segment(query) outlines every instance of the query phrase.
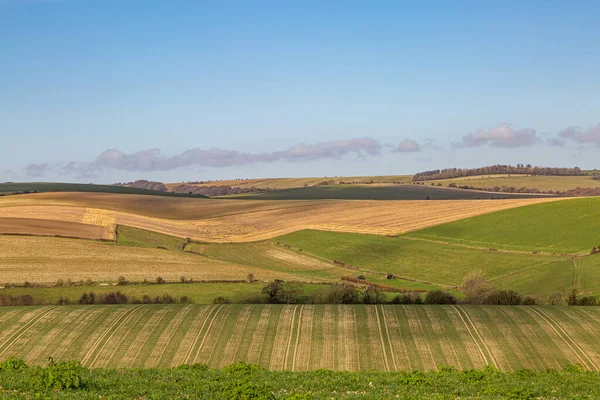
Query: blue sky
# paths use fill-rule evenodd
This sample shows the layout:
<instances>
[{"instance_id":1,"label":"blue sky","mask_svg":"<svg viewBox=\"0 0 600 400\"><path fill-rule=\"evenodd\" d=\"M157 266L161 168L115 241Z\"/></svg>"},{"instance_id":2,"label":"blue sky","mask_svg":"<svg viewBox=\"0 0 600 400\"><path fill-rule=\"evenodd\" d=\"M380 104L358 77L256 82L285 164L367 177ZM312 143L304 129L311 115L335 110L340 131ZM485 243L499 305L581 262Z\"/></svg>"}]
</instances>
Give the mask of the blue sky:
<instances>
[{"instance_id":1,"label":"blue sky","mask_svg":"<svg viewBox=\"0 0 600 400\"><path fill-rule=\"evenodd\" d=\"M114 182L145 178L166 181L252 177L402 174L443 167L471 167L499 163L525 163L556 166L600 167L600 30L598 1L419 1L332 1L86 0L0 0L0 180L44 180Z\"/></svg>"}]
</instances>

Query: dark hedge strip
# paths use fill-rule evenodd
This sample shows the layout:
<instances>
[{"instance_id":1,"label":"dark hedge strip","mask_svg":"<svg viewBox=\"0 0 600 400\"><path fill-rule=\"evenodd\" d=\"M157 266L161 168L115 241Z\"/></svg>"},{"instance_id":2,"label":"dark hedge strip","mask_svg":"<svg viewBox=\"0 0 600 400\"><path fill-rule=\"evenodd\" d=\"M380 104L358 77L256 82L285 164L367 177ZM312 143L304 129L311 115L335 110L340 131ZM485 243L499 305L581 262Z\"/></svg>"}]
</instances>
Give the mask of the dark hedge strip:
<instances>
[{"instance_id":1,"label":"dark hedge strip","mask_svg":"<svg viewBox=\"0 0 600 400\"><path fill-rule=\"evenodd\" d=\"M412 399L593 399L600 398L600 373L585 371L577 366L569 366L560 371L537 372L524 370L508 373L502 373L491 367L475 370L458 371L452 368L442 368L438 371L402 373L365 372L357 373L320 370L309 372L272 372L244 363L238 363L223 369L212 369L202 365L183 366L170 369L131 369L117 370L105 369L89 370L74 362L49 363L47 367L29 367L22 360L11 359L0 363L0 397L14 399L50 398L63 399L247 399L366 399L387 399L391 398Z\"/></svg>"}]
</instances>

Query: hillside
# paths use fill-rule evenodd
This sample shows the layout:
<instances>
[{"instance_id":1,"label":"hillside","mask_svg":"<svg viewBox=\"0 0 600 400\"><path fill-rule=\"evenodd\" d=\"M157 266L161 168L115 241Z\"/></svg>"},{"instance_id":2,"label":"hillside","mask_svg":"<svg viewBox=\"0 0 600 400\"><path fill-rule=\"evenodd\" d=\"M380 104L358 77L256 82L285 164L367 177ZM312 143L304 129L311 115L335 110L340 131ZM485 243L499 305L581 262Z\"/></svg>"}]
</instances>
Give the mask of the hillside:
<instances>
[{"instance_id":1,"label":"hillside","mask_svg":"<svg viewBox=\"0 0 600 400\"><path fill-rule=\"evenodd\" d=\"M466 275L473 271L482 270L489 281L496 287L517 290L521 293L545 297L556 291L561 291L572 285L575 277L572 260L564 257L503 252L434 243L425 241L357 234L311 231L302 231L276 238L279 243L289 245L294 249L302 249L304 253L308 253L356 267L363 271L367 280L401 287L405 281L402 278L449 287L459 286ZM600 284L590 276L591 280L587 284L595 289L600 289ZM395 275L401 279L388 280L384 279L387 272Z\"/></svg>"},{"instance_id":2,"label":"hillside","mask_svg":"<svg viewBox=\"0 0 600 400\"><path fill-rule=\"evenodd\" d=\"M535 252L579 254L589 253L593 246L600 246L600 198L595 197L568 200L552 203L533 205L466 219L421 230L407 235L409 237L480 247Z\"/></svg>"},{"instance_id":3,"label":"hillside","mask_svg":"<svg viewBox=\"0 0 600 400\"><path fill-rule=\"evenodd\" d=\"M461 370L493 365L502 371L559 369L576 363L589 370L598 371L600 366L600 311L596 308L465 306L387 306L237 305L201 306L185 305L134 305L125 306L0 307L0 359L14 356L35 364L43 364L51 357L56 360L77 360L92 368L166 367L195 363L223 367L241 360L273 370L302 371L320 369L355 371L389 371L436 370L442 366L451 366Z\"/></svg>"},{"instance_id":4,"label":"hillside","mask_svg":"<svg viewBox=\"0 0 600 400\"><path fill-rule=\"evenodd\" d=\"M113 185L80 184L68 183L49 183L45 182L31 183L16 183L8 182L6 183L0 183L0 195L8 195L18 193L34 193L69 192L111 193L122 194L130 194L175 197L191 197L200 198L206 196L164 192L155 190Z\"/></svg>"},{"instance_id":5,"label":"hillside","mask_svg":"<svg viewBox=\"0 0 600 400\"><path fill-rule=\"evenodd\" d=\"M230 198L264 200L306 200L329 199L356 200L463 200L488 199L510 199L548 197L544 195L515 194L507 193L491 193L480 191L440 187L428 185L342 185L322 186L262 192L230 196Z\"/></svg>"},{"instance_id":6,"label":"hillside","mask_svg":"<svg viewBox=\"0 0 600 400\"><path fill-rule=\"evenodd\" d=\"M588 175L576 176L543 176L521 175L482 175L430 181L426 183L440 184L447 188L449 185L464 186L468 186L476 188L483 188L492 189L495 187L502 189L503 187L517 190L521 188L536 189L542 192L564 192L578 188L600 188L600 180L595 180L593 176Z\"/></svg>"},{"instance_id":7,"label":"hillside","mask_svg":"<svg viewBox=\"0 0 600 400\"><path fill-rule=\"evenodd\" d=\"M21 218L71 222L105 227L108 232L113 232L116 225L130 226L184 238L189 237L198 241L221 243L259 241L300 230L307 229L387 235L398 234L490 212L541 202L559 201L555 198L454 201L351 201L317 200L312 201L262 200L189 199L149 196L91 193L41 193L0 198L0 218Z\"/></svg>"}]
</instances>

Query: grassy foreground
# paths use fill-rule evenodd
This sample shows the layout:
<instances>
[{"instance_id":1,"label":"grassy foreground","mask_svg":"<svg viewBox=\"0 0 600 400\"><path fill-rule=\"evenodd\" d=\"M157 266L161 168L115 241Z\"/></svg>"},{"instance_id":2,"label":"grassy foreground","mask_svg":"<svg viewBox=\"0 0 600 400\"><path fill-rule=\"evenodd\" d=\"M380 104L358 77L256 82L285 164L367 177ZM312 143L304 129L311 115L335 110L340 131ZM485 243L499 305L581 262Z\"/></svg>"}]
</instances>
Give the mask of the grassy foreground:
<instances>
[{"instance_id":1,"label":"grassy foreground","mask_svg":"<svg viewBox=\"0 0 600 400\"><path fill-rule=\"evenodd\" d=\"M27 367L14 361L13 366L23 368L0 371L0 397L15 399L46 398L69 399L107 398L116 399L134 398L155 399L327 399L335 398L352 399L387 399L392 398L419 399L591 399L600 397L600 373L586 372L577 367L569 367L561 371L537 372L522 370L511 373L502 373L490 367L477 370L458 371L450 368L442 368L438 371L401 373L363 372L334 372L323 370L312 372L271 372L251 365L239 363L223 369L210 369L199 365L189 368L158 369L88 370L72 364L50 366L46 368ZM66 387L75 382L76 387Z\"/></svg>"},{"instance_id":2,"label":"grassy foreground","mask_svg":"<svg viewBox=\"0 0 600 400\"><path fill-rule=\"evenodd\" d=\"M41 366L51 357L56 360L75 360L90 368L157 368L199 363L220 369L241 360L274 371L308 371L322 369L341 371L431 371L447 365L464 371L491 365L502 371L560 369L568 365L580 364L585 370L600 370L600 310L595 308L480 306L388 306L248 305L128 305L115 306L6 307L0 308L0 362L12 356Z\"/></svg>"}]
</instances>

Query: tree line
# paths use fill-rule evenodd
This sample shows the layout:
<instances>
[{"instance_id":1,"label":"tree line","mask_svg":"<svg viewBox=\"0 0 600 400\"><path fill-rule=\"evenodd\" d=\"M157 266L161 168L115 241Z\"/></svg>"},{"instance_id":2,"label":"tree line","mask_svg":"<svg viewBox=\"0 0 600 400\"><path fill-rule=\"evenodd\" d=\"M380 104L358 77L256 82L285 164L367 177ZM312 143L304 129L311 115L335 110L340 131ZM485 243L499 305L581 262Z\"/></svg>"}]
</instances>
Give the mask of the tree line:
<instances>
[{"instance_id":1,"label":"tree line","mask_svg":"<svg viewBox=\"0 0 600 400\"><path fill-rule=\"evenodd\" d=\"M496 165L470 169L454 168L441 169L419 172L413 176L413 181L421 181L447 179L472 176L485 175L512 174L521 174L543 176L579 176L584 174L579 167L570 168L552 167L542 167L529 165L517 164L516 166L506 165Z\"/></svg>"}]
</instances>

